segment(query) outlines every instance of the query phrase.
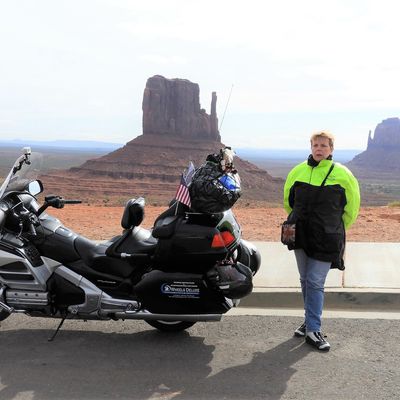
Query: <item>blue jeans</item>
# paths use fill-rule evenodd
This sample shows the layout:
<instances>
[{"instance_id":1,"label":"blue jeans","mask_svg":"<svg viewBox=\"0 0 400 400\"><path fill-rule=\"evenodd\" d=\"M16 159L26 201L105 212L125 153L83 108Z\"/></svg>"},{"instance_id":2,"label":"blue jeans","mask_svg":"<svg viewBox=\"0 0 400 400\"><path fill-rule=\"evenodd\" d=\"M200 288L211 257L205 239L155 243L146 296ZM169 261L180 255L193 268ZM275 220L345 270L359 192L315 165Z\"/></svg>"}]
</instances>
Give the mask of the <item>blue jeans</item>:
<instances>
[{"instance_id":1,"label":"blue jeans","mask_svg":"<svg viewBox=\"0 0 400 400\"><path fill-rule=\"evenodd\" d=\"M302 249L295 249L295 255L300 276L300 280L304 303L306 330L309 332L316 332L321 330L321 321L324 299L324 287L326 278L331 266L331 262L321 261L308 257Z\"/></svg>"}]
</instances>

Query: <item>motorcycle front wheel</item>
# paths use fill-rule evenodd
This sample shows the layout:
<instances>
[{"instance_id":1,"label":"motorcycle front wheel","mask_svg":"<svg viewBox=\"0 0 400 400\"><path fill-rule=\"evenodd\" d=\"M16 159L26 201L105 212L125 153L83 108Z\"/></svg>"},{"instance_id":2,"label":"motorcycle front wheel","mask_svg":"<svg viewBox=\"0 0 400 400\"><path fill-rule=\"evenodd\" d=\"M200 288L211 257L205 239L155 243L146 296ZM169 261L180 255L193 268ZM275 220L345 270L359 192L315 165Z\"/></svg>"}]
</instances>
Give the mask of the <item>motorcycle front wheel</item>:
<instances>
[{"instance_id":1,"label":"motorcycle front wheel","mask_svg":"<svg viewBox=\"0 0 400 400\"><path fill-rule=\"evenodd\" d=\"M178 332L189 328L195 324L195 322L189 321L175 321L153 320L146 320L147 323L153 327L161 331L166 332Z\"/></svg>"}]
</instances>

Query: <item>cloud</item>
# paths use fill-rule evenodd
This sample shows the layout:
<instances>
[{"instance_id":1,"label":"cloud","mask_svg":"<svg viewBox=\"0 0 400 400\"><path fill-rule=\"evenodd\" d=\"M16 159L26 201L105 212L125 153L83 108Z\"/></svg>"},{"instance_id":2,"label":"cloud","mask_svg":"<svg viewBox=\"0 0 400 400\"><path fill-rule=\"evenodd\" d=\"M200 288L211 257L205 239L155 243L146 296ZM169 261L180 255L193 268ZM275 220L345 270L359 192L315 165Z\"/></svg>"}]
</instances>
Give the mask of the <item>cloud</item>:
<instances>
[{"instance_id":1,"label":"cloud","mask_svg":"<svg viewBox=\"0 0 400 400\"><path fill-rule=\"evenodd\" d=\"M104 113L110 117L106 125L111 131L113 124L122 128L118 133L129 137L140 130L140 118L134 118L135 126L128 130L128 120L119 126L119 116L140 114L143 89L147 78L155 74L189 79L199 84L202 107L209 108L212 91L217 91L220 119L226 105L232 84L234 85L225 123L238 140L249 125L261 143L272 131L284 135L304 134L324 120L340 132L357 132L361 141L365 128L373 129L375 124L388 115L396 114L400 84L400 54L397 42L400 32L398 21L400 6L397 1L335 0L324 2L313 0L294 1L248 0L244 3L237 0L199 1L183 0L157 1L105 0L65 1L37 0L34 4L23 0L23 8L14 2L5 2L0 17L0 43L3 61L0 65L0 120L16 120L21 131L39 132L41 128L28 117L37 116L41 124L54 117L48 132L57 131L57 120L62 121L64 131L79 128L77 122L85 127L85 132L101 131ZM284 126L283 118L298 120L297 125ZM0 133L7 130L7 124L0 121ZM234 124L229 124L229 116L237 116ZM274 113L283 115L282 119L269 117ZM262 116L247 121L251 114ZM243 130L239 121L243 117Z\"/></svg>"},{"instance_id":2,"label":"cloud","mask_svg":"<svg viewBox=\"0 0 400 400\"><path fill-rule=\"evenodd\" d=\"M187 64L187 60L184 57L171 55L151 54L143 54L138 57L141 61L162 66L167 65L183 65Z\"/></svg>"}]
</instances>

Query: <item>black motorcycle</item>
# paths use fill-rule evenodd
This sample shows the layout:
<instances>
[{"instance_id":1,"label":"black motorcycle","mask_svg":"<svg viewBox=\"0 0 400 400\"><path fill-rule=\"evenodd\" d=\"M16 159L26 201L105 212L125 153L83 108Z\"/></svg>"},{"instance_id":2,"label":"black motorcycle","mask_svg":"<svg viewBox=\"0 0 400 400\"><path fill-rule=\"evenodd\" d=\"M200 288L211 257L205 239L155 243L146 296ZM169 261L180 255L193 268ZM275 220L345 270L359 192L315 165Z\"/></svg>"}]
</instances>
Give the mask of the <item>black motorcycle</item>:
<instances>
[{"instance_id":1,"label":"black motorcycle","mask_svg":"<svg viewBox=\"0 0 400 400\"><path fill-rule=\"evenodd\" d=\"M72 231L46 212L48 207L62 208L66 205L81 202L52 195L46 196L41 206L36 198L43 190L42 183L34 177L39 171L37 167L38 156L25 147L24 153L16 162L0 188L0 321L15 313L23 313L30 316L62 318L55 335L65 319L110 320L140 319L163 331L178 331L188 328L198 321L217 321L252 290L252 277L260 267L260 256L256 248L250 243L241 239L241 230L231 210L218 213L196 213L177 201L159 217L150 231L140 227L144 214L144 198L131 199L127 202L121 221L123 233L106 242L94 242Z\"/></svg>"}]
</instances>

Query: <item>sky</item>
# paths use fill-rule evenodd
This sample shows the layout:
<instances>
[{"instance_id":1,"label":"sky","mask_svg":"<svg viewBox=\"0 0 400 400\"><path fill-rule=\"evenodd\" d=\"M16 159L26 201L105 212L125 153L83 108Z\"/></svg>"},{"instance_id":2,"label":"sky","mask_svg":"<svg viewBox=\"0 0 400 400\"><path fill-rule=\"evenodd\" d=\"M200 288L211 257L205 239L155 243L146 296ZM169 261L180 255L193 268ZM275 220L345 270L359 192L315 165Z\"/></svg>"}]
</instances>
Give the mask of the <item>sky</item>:
<instances>
[{"instance_id":1,"label":"sky","mask_svg":"<svg viewBox=\"0 0 400 400\"><path fill-rule=\"evenodd\" d=\"M211 92L216 90L218 98L217 109L223 143L234 147L295 149L308 147L310 133L322 129L329 129L336 137L336 147L343 149L366 149L369 129L373 132L377 124L388 117L400 117L400 53L398 44L400 5L398 1L319 0L255 1L127 0L0 0L0 139L61 140L91 140L124 143L142 134L142 98L147 79L157 74L170 78L183 78L199 84L201 106L210 112Z\"/></svg>"}]
</instances>

